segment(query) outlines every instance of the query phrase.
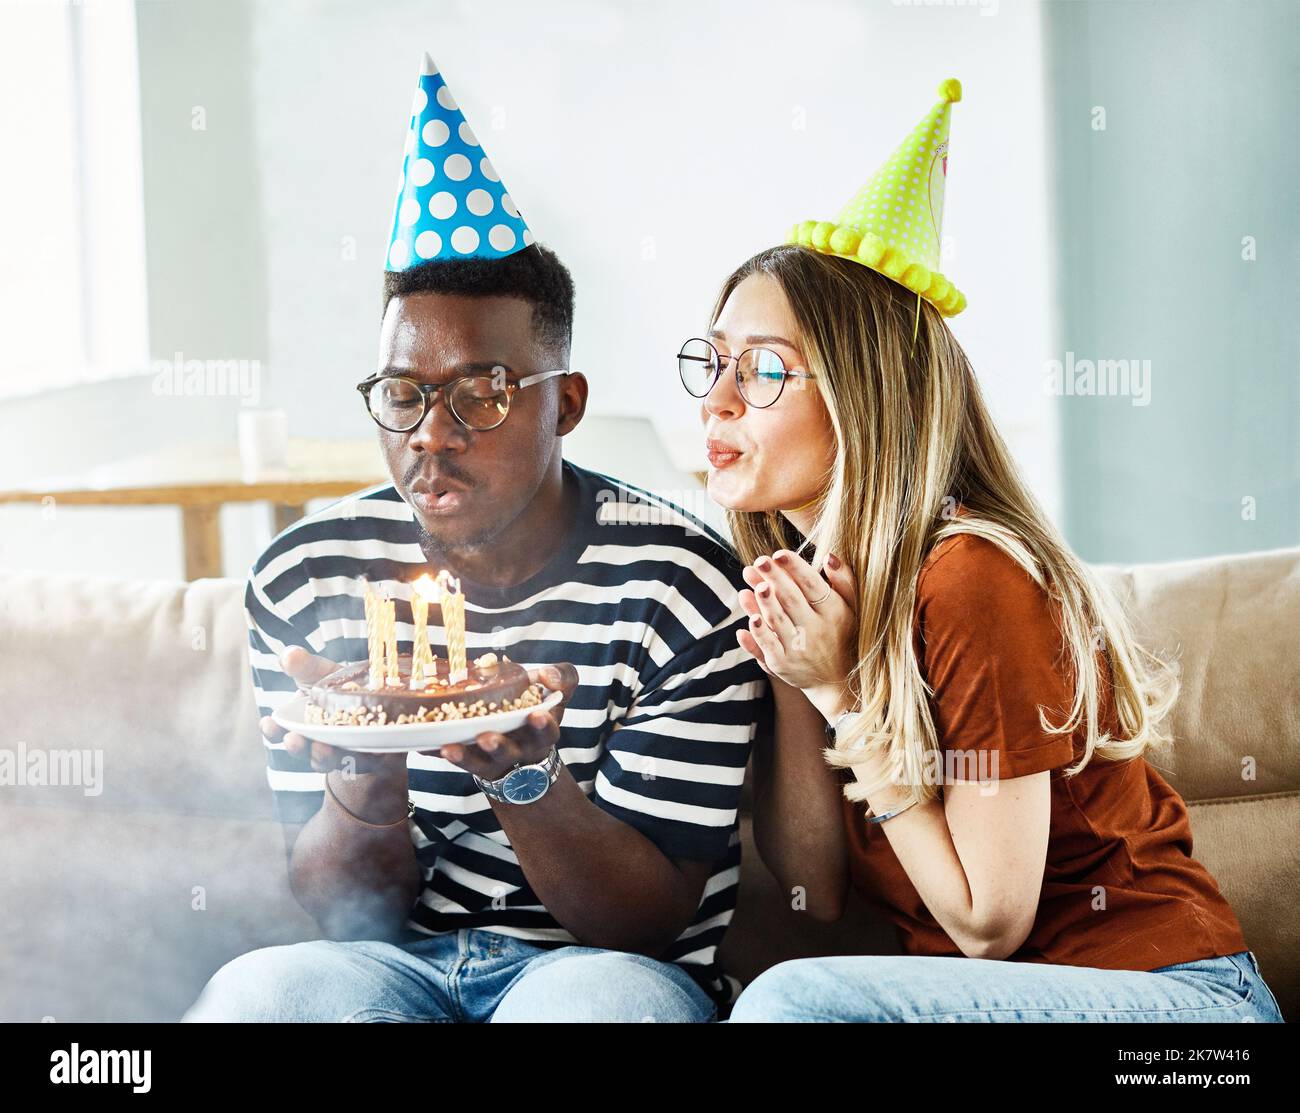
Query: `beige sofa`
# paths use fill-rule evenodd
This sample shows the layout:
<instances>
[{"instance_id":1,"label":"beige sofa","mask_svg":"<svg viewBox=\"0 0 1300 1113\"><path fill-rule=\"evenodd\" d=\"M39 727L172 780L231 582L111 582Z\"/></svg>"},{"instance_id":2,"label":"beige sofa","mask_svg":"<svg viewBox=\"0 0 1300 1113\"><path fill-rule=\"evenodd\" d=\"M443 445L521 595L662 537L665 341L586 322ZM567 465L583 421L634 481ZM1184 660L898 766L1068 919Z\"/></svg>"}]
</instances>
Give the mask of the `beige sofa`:
<instances>
[{"instance_id":1,"label":"beige sofa","mask_svg":"<svg viewBox=\"0 0 1300 1113\"><path fill-rule=\"evenodd\" d=\"M89 751L79 786L0 785L0 1020L122 1021L178 1018L219 964L248 949L314 937L316 929L288 892L282 838L272 815L246 662L241 583L229 579L176 584L0 573L0 746L36 775L51 751ZM1177 749L1165 774L1191 804L1196 854L1218 878L1288 1018L1300 1017L1300 849L1300 549L1175 564L1101 570L1133 606L1148 645L1180 652L1185 690L1176 719ZM892 932L862 903L837 925L820 925L793 911L747 840L739 909L723 953L729 970L746 980L779 959L806 954L896 951Z\"/></svg>"}]
</instances>

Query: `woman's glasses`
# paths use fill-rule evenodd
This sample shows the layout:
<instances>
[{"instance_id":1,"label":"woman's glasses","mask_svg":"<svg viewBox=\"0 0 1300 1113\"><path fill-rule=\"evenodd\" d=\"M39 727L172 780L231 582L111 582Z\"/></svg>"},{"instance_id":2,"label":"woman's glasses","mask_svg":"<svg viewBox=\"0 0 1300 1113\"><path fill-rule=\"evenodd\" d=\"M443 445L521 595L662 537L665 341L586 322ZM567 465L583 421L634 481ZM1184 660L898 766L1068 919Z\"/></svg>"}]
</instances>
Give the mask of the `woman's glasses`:
<instances>
[{"instance_id":1,"label":"woman's glasses","mask_svg":"<svg viewBox=\"0 0 1300 1113\"><path fill-rule=\"evenodd\" d=\"M498 427L506 420L514 394L521 389L557 376L570 374L566 368L537 373L514 381L507 381L500 370L464 375L443 383L427 384L402 376L372 377L356 385L373 420L383 428L393 432L411 432L422 423L436 395L443 391L445 403L454 418L464 427L476 431L486 431Z\"/></svg>"},{"instance_id":2,"label":"woman's glasses","mask_svg":"<svg viewBox=\"0 0 1300 1113\"><path fill-rule=\"evenodd\" d=\"M695 398L704 398L709 394L722 372L727 361L734 361L737 387L746 404L758 408L770 407L779 399L788 378L813 379L813 375L805 371L787 369L779 354L767 348L749 348L736 357L721 356L711 342L698 338L692 338L683 344L678 354L678 367L683 386Z\"/></svg>"}]
</instances>

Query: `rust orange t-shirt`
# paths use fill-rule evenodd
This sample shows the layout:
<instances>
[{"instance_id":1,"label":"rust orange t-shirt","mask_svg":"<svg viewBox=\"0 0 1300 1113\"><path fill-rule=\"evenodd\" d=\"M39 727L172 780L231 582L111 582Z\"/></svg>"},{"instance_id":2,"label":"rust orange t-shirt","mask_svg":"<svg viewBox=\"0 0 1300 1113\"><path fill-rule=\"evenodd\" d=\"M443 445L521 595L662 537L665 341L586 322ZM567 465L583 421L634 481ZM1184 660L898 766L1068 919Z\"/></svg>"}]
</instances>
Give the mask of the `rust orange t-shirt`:
<instances>
[{"instance_id":1,"label":"rust orange t-shirt","mask_svg":"<svg viewBox=\"0 0 1300 1113\"><path fill-rule=\"evenodd\" d=\"M965 533L942 540L927 557L919 574L914 617L914 639L922 673L932 688L931 707L941 748L966 751L961 778L1008 779L1050 770L1050 833L1039 907L1030 935L1009 960L1114 969L1147 970L1247 950L1239 923L1208 870L1192 857L1192 837L1185 802L1143 757L1114 763L1094 754L1088 765L1072 779L1061 774L1082 751L1084 731L1071 736L1046 734L1039 723L1038 706L1043 705L1051 723L1063 722L1074 692L1054 605L1027 573L998 546ZM962 953L929 913L890 846L883 826L866 823L864 806L843 801L854 887L896 924L905 954L959 957ZM1117 730L1107 672L1103 673L1100 723Z\"/></svg>"}]
</instances>

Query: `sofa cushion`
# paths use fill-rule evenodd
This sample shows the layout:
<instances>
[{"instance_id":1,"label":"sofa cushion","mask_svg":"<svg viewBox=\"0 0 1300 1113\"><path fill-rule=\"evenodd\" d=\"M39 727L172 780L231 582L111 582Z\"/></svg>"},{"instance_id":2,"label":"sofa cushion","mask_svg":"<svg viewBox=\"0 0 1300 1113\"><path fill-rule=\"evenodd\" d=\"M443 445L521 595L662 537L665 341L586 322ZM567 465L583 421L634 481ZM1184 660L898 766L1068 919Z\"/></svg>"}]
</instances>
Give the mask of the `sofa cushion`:
<instances>
[{"instance_id":1,"label":"sofa cushion","mask_svg":"<svg viewBox=\"0 0 1300 1113\"><path fill-rule=\"evenodd\" d=\"M217 580L178 584L0 572L0 703L6 707L0 749L99 749L103 755L104 791L88 797L81 787L40 788L0 785L0 940L0 1019L144 1020L179 1017L217 966L248 948L314 937L314 926L288 892L281 835L273 821L247 663L241 581ZM1164 565L1097 569L1131 606L1144 644L1180 655L1183 693L1173 719L1173 753L1154 762L1191 806L1195 853L1217 878L1288 1018L1300 1016L1300 928L1294 905L1300 860L1292 835L1300 823L1300 578L1300 549ZM844 920L826 926L795 910L757 856L746 816L740 902L721 954L728 970L746 981L782 958L835 953L897 953L893 930L871 908L854 899ZM191 888L206 886L208 911L191 912Z\"/></svg>"},{"instance_id":2,"label":"sofa cushion","mask_svg":"<svg viewBox=\"0 0 1300 1113\"><path fill-rule=\"evenodd\" d=\"M190 1006L212 973L228 960L250 949L318 937L313 920L297 905L288 888L283 835L276 822L164 814L130 814L44 807L4 809L0 814L0 1002L0 1021L82 1021L99 1022L174 1021Z\"/></svg>"},{"instance_id":3,"label":"sofa cushion","mask_svg":"<svg viewBox=\"0 0 1300 1113\"><path fill-rule=\"evenodd\" d=\"M1182 689L1172 715L1174 744L1168 755L1149 758L1187 801L1300 791L1300 564L1300 548L1278 551L1128 568L1100 566L1096 570L1134 614L1139 640L1151 650L1177 658Z\"/></svg>"},{"instance_id":4,"label":"sofa cushion","mask_svg":"<svg viewBox=\"0 0 1300 1113\"><path fill-rule=\"evenodd\" d=\"M88 796L85 784L44 787L0 784L0 806L56 806L98 811L144 811L257 819L271 816L272 808L247 658L247 633L242 606L242 584L231 579L176 583L3 572L0 577L0 705L8 710L0 734L4 748L29 755L62 750L98 751L102 759L102 791Z\"/></svg>"},{"instance_id":5,"label":"sofa cushion","mask_svg":"<svg viewBox=\"0 0 1300 1113\"><path fill-rule=\"evenodd\" d=\"M1300 794L1292 793L1247 800L1202 801L1188 806L1193 833L1193 854L1213 875L1241 923L1247 946L1256 956L1263 975L1288 1020L1300 1019L1300 919L1296 911L1296 896L1300 891L1300 851L1293 836L1300 828Z\"/></svg>"}]
</instances>

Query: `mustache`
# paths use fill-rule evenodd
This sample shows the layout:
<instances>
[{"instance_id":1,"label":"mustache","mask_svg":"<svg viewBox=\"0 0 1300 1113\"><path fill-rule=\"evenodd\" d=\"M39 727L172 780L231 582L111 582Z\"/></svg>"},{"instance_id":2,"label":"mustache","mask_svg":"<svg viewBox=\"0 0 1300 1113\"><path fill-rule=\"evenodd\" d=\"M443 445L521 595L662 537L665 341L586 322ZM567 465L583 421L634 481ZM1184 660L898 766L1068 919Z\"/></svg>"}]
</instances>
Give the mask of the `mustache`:
<instances>
[{"instance_id":1,"label":"mustache","mask_svg":"<svg viewBox=\"0 0 1300 1113\"><path fill-rule=\"evenodd\" d=\"M471 487L474 483L473 478L466 471L446 457L437 457L434 467L428 468L421 461L417 461L410 466L404 475L404 484L409 488L414 480L427 471L431 471L442 477Z\"/></svg>"}]
</instances>

